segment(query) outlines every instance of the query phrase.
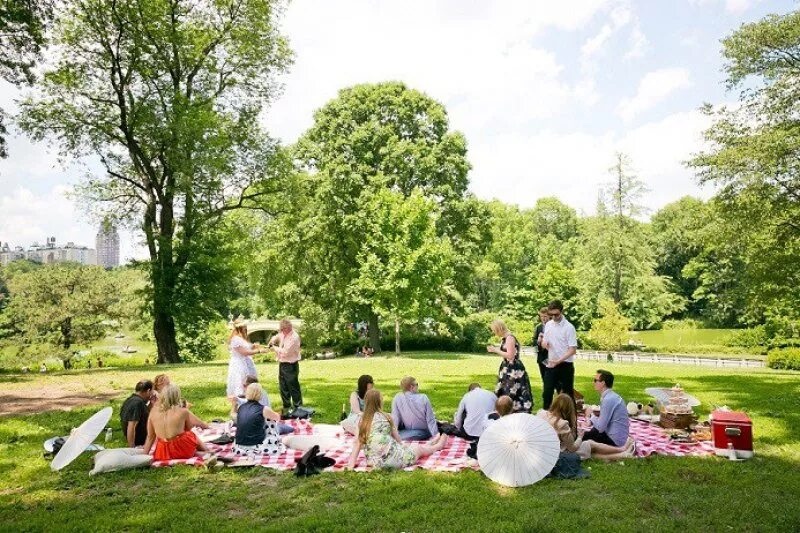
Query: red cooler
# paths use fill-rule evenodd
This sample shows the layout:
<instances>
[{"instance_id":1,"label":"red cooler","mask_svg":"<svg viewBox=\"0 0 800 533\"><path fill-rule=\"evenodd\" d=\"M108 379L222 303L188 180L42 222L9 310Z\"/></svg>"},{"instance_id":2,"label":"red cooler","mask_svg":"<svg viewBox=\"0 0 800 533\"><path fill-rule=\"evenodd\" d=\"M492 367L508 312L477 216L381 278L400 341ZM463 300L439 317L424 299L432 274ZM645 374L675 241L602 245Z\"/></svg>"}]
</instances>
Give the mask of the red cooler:
<instances>
[{"instance_id":1,"label":"red cooler","mask_svg":"<svg viewBox=\"0 0 800 533\"><path fill-rule=\"evenodd\" d=\"M710 418L712 429L714 449L717 455L727 457L731 456L731 445L738 458L753 458L752 420L743 412L725 411L712 411Z\"/></svg>"}]
</instances>

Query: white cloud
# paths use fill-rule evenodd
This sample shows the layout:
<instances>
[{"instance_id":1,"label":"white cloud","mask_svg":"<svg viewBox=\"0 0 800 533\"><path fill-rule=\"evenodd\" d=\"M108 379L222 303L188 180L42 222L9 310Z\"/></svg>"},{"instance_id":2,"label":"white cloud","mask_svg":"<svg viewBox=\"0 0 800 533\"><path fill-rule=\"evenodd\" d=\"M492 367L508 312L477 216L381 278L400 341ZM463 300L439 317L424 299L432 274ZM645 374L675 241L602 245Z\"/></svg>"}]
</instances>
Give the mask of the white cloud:
<instances>
[{"instance_id":1,"label":"white cloud","mask_svg":"<svg viewBox=\"0 0 800 533\"><path fill-rule=\"evenodd\" d=\"M764 0L722 0L724 3L724 8L727 13L738 15L742 14L747 11L756 4L761 2ZM720 3L720 0L689 0L690 5L702 7L708 5Z\"/></svg>"},{"instance_id":2,"label":"white cloud","mask_svg":"<svg viewBox=\"0 0 800 533\"><path fill-rule=\"evenodd\" d=\"M636 95L631 98L626 98L621 101L617 109L618 114L626 121L630 121L640 113L649 109L662 102L674 92L691 86L689 71L685 68L666 68L647 73L640 81Z\"/></svg>"},{"instance_id":3,"label":"white cloud","mask_svg":"<svg viewBox=\"0 0 800 533\"><path fill-rule=\"evenodd\" d=\"M642 58L645 55L649 46L649 42L645 34L641 30L638 24L637 24L632 31L629 38L630 48L625 55L626 59Z\"/></svg>"},{"instance_id":4,"label":"white cloud","mask_svg":"<svg viewBox=\"0 0 800 533\"><path fill-rule=\"evenodd\" d=\"M708 125L708 119L698 111L676 113L661 120L649 123L624 133L610 131L594 135L582 132L560 133L547 131L525 137L519 136L502 136L471 151L471 160L473 164L472 189L479 197L494 198L528 207L532 206L539 197L556 196L569 205L586 213L594 212L599 188L610 179L608 168L612 165L615 152L622 151L630 155L638 175L650 190L644 201L652 211L687 194L709 196L710 191L700 191L691 170L682 164L702 146L702 132Z\"/></svg>"}]
</instances>

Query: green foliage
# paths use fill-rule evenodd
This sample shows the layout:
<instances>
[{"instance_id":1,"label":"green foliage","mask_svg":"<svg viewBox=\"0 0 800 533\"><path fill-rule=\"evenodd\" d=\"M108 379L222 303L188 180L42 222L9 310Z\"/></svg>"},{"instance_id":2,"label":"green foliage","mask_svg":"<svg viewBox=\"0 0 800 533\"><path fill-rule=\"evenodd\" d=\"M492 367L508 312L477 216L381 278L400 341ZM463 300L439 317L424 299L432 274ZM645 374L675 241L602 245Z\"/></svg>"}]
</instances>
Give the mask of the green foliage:
<instances>
[{"instance_id":1,"label":"green foliage","mask_svg":"<svg viewBox=\"0 0 800 533\"><path fill-rule=\"evenodd\" d=\"M627 345L630 334L631 326L631 321L624 316L620 311L618 306L611 299L605 299L600 301L599 306L600 316L592 321L591 328L588 335L601 350L619 350L622 346Z\"/></svg>"},{"instance_id":2,"label":"green foliage","mask_svg":"<svg viewBox=\"0 0 800 533\"><path fill-rule=\"evenodd\" d=\"M233 0L186 2L162 0L90 0L59 4L54 31L54 42L48 68L35 96L22 103L21 126L36 139L53 138L64 155L80 158L94 156L104 167L104 174L89 176L78 192L102 215L131 222L142 228L150 257L148 267L154 328L161 363L179 361L175 319L185 339L194 325L181 324L174 305L178 297L188 302L177 287L192 288L184 273L198 251L196 240L214 229L226 212L240 208L265 208L275 180L289 164L256 119L275 94L275 76L286 70L291 58L285 39L277 31L276 17L280 7L270 0L254 0L243 3Z\"/></svg>"},{"instance_id":3,"label":"green foliage","mask_svg":"<svg viewBox=\"0 0 800 533\"><path fill-rule=\"evenodd\" d=\"M769 351L767 355L767 366L775 369L796 370L800 370L800 347L792 347L776 348Z\"/></svg>"},{"instance_id":4,"label":"green foliage","mask_svg":"<svg viewBox=\"0 0 800 533\"><path fill-rule=\"evenodd\" d=\"M759 348L767 345L769 339L764 325L755 326L755 327L737 331L726 343L730 346L736 346L746 348Z\"/></svg>"},{"instance_id":5,"label":"green foliage","mask_svg":"<svg viewBox=\"0 0 800 533\"><path fill-rule=\"evenodd\" d=\"M793 348L781 348L768 351L767 360L768 367L775 369L800 370L800 348L795 347Z\"/></svg>"},{"instance_id":6,"label":"green foliage","mask_svg":"<svg viewBox=\"0 0 800 533\"><path fill-rule=\"evenodd\" d=\"M112 320L116 319L120 297L120 287L112 275L100 267L90 267L66 263L48 265L16 275L8 282L12 301L4 312L24 343L49 345L68 368L74 354L71 347L75 344L83 344L102 337Z\"/></svg>"},{"instance_id":7,"label":"green foliage","mask_svg":"<svg viewBox=\"0 0 800 533\"><path fill-rule=\"evenodd\" d=\"M328 317L320 306L310 302L306 302L300 308L300 317L303 321L303 325L299 332L302 337L303 350L310 356L312 356L320 351L327 332L329 328Z\"/></svg>"},{"instance_id":8,"label":"green foliage","mask_svg":"<svg viewBox=\"0 0 800 533\"><path fill-rule=\"evenodd\" d=\"M446 301L449 281L452 277L452 251L447 240L436 235L434 204L417 191L413 191L407 198L399 193L383 189L375 194L362 212L364 219L359 225L367 229L362 246L357 276L349 290L349 295L354 301L372 309L377 315L393 320L397 335L401 324L415 322L440 312L442 302ZM400 347L398 342L395 349L399 353Z\"/></svg>"}]
</instances>

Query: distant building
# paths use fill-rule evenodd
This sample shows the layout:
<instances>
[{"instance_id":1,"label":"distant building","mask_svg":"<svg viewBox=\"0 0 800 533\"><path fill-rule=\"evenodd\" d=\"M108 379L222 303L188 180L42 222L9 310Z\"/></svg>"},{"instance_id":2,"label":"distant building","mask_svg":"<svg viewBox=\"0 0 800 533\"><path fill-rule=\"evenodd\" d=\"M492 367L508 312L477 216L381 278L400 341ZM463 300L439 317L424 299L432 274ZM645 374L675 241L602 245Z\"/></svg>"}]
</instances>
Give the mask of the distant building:
<instances>
[{"instance_id":1,"label":"distant building","mask_svg":"<svg viewBox=\"0 0 800 533\"><path fill-rule=\"evenodd\" d=\"M120 262L120 239L119 234L115 226L109 222L103 222L101 225L96 237L97 264L107 269L119 266Z\"/></svg>"},{"instance_id":2,"label":"distant building","mask_svg":"<svg viewBox=\"0 0 800 533\"><path fill-rule=\"evenodd\" d=\"M25 252L23 248L18 246L14 248L11 248L10 244L6 242L7 243L0 243L0 265L5 266L9 264L10 262L21 259L25 259Z\"/></svg>"},{"instance_id":3,"label":"distant building","mask_svg":"<svg viewBox=\"0 0 800 533\"><path fill-rule=\"evenodd\" d=\"M75 262L86 265L96 265L96 250L83 246L78 246L71 242L63 246L57 246L55 237L47 237L45 246L35 242L26 250L18 246L12 249L8 243L4 243L0 248L0 263L4 266L15 260L26 259L45 264L61 262Z\"/></svg>"}]
</instances>

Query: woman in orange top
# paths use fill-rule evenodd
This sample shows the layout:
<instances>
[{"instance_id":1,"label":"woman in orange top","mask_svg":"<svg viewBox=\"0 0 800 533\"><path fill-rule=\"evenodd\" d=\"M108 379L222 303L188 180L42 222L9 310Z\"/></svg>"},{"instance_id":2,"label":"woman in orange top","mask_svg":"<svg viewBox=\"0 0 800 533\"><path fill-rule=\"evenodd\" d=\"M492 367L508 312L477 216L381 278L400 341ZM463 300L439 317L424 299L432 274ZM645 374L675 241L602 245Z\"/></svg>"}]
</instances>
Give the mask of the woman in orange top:
<instances>
[{"instance_id":1,"label":"woman in orange top","mask_svg":"<svg viewBox=\"0 0 800 533\"><path fill-rule=\"evenodd\" d=\"M176 459L187 459L193 457L196 451L202 451L207 452L208 450L191 429L194 416L188 409L181 406L181 396L180 389L174 385L168 385L162 389L157 408L151 411L148 420L148 435L143 449L149 452L155 442L155 449L152 454L155 461L164 461Z\"/></svg>"}]
</instances>

